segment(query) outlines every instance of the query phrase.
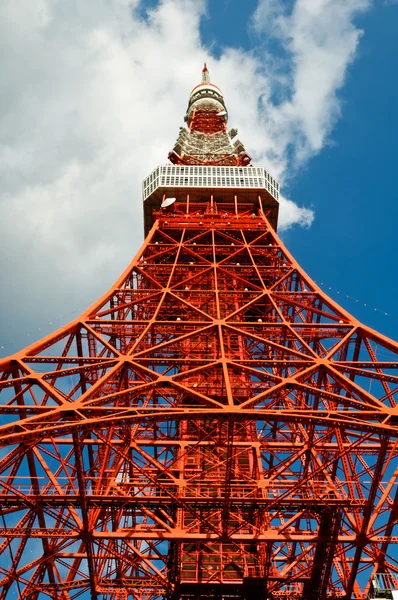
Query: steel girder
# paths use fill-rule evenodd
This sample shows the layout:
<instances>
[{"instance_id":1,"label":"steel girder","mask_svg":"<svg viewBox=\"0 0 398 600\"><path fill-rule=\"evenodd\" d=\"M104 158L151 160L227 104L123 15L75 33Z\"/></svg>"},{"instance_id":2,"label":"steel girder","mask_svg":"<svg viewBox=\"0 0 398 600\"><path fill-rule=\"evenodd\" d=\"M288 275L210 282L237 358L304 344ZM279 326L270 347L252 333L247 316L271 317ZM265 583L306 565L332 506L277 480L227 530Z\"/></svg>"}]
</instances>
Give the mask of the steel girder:
<instances>
[{"instance_id":1,"label":"steel girder","mask_svg":"<svg viewBox=\"0 0 398 600\"><path fill-rule=\"evenodd\" d=\"M397 520L398 344L359 323L318 288L287 251L260 209L256 214L235 203L235 209L219 211L213 199L191 214L181 202L168 213L161 211L143 247L113 287L78 319L49 336L1 362L0 493L0 599L82 598L139 600L217 598L366 599L373 575L386 571L394 579L398 572L393 546L398 540L395 524Z\"/></svg>"}]
</instances>

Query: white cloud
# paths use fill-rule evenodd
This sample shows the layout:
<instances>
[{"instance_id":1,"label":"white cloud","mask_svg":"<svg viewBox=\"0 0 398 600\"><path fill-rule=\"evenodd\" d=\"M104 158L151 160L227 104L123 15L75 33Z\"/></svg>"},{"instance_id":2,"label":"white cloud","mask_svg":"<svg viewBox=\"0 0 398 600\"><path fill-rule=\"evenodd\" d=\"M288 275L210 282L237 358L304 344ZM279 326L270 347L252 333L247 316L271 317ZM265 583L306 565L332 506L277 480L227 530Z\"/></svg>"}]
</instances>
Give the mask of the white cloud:
<instances>
[{"instance_id":1,"label":"white cloud","mask_svg":"<svg viewBox=\"0 0 398 600\"><path fill-rule=\"evenodd\" d=\"M219 61L211 57L200 41L199 23L207 8L204 0L164 0L144 18L139 0L87 0L75 3L58 0L3 0L0 6L0 146L1 210L0 233L4 258L0 273L4 290L3 339L15 337L11 330L28 331L30 321L45 322L47 315L56 316L70 309L86 306L116 278L142 239L141 179L156 165L165 162L182 122L190 89L198 82L203 61L209 61L212 77L223 89L231 118L230 125L239 127L239 136L257 162L266 166L283 180L291 163L287 153L292 151L297 165L322 148L340 109L335 91L342 85L348 64L353 60L360 33L351 22L357 12L366 8L367 0L296 0L292 14L279 11L279 3L260 1L254 20L258 34L273 31L289 54L287 73L276 74L275 57L226 47ZM299 207L290 200L282 200L280 225L287 227L295 223L309 225L313 217L311 210ZM276 86L291 96L276 106L271 101Z\"/></svg>"},{"instance_id":2,"label":"white cloud","mask_svg":"<svg viewBox=\"0 0 398 600\"><path fill-rule=\"evenodd\" d=\"M363 32L354 24L353 19L360 13L369 8L370 0L296 0L290 12L286 10L286 4L275 0L261 0L253 17L254 27L258 33L276 38L288 56L288 71L285 83L285 99L276 107L271 107L267 115L273 124L275 133L282 132L287 144L295 142L295 156L298 161L303 161L321 149L340 113L340 104L337 93L345 81L347 69L355 56L359 40Z\"/></svg>"}]
</instances>

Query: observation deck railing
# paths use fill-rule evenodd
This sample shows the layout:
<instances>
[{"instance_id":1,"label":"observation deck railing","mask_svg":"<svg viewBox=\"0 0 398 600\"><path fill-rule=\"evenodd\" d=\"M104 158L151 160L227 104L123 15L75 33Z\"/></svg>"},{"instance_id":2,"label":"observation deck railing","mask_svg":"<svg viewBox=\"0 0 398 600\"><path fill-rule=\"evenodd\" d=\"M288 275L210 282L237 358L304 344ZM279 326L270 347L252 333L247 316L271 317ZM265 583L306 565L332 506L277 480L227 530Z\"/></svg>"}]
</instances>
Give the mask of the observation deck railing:
<instances>
[{"instance_id":1,"label":"observation deck railing","mask_svg":"<svg viewBox=\"0 0 398 600\"><path fill-rule=\"evenodd\" d=\"M249 188L256 189L265 189L279 202L279 184L264 167L248 167L214 166L197 165L187 166L165 165L156 167L143 181L143 199L145 200L158 188L215 188L245 189Z\"/></svg>"}]
</instances>

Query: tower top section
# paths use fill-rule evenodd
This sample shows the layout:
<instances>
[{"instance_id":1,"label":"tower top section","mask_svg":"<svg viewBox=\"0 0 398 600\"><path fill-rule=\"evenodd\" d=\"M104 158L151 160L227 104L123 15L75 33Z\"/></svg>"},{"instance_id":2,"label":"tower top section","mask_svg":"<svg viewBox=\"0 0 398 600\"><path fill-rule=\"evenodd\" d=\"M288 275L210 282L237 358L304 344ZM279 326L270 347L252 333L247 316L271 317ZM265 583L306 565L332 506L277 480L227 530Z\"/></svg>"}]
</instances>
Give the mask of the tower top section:
<instances>
[{"instance_id":1,"label":"tower top section","mask_svg":"<svg viewBox=\"0 0 398 600\"><path fill-rule=\"evenodd\" d=\"M143 189L145 233L149 233L160 207L167 208L164 202L169 199L175 213L189 218L190 211L194 210L201 215L211 198L211 214L238 215L245 211L252 215L261 211L266 215L271 226L276 228L277 222L279 198L279 183L262 167L251 167L251 159L242 143L237 137L237 129L227 129L228 114L222 92L218 86L211 82L208 68L205 63L202 72L201 82L193 88L190 94L185 118L186 126L180 128L179 135L168 157L171 164L159 166L143 181Z\"/></svg>"},{"instance_id":2,"label":"tower top section","mask_svg":"<svg viewBox=\"0 0 398 600\"><path fill-rule=\"evenodd\" d=\"M242 143L236 139L237 129L227 130L228 113L224 100L223 94L219 87L211 82L208 68L205 63L202 73L202 80L191 92L185 117L188 128L181 127L179 135L173 150L169 153L168 157L171 162L178 165L237 166L248 166L251 160Z\"/></svg>"},{"instance_id":3,"label":"tower top section","mask_svg":"<svg viewBox=\"0 0 398 600\"><path fill-rule=\"evenodd\" d=\"M217 113L222 113L222 121L226 124L228 116L222 92L219 87L210 81L210 74L205 62L202 72L202 81L194 87L190 95L187 111L185 116L185 120L190 127L192 119L196 111L200 110L213 111Z\"/></svg>"}]
</instances>

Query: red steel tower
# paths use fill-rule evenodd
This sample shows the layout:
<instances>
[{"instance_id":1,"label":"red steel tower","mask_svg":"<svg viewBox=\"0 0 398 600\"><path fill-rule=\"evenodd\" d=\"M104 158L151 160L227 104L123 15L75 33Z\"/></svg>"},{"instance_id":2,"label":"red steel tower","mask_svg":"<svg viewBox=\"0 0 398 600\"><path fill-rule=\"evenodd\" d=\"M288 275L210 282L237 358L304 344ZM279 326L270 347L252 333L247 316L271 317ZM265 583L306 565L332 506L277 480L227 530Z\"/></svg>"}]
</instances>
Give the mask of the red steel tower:
<instances>
[{"instance_id":1,"label":"red steel tower","mask_svg":"<svg viewBox=\"0 0 398 600\"><path fill-rule=\"evenodd\" d=\"M398 406L398 344L363 325L323 293L294 260L276 234L279 185L264 168L250 166L250 158L233 130L227 131L227 112L221 90L211 82L205 65L202 81L191 93L184 127L169 157L171 164L157 167L143 182L146 240L133 261L108 292L75 321L1 362L0 545L0 599L187 600L294 599L299 600L391 598L397 585L398 563L393 544L398 514Z\"/></svg>"}]
</instances>

